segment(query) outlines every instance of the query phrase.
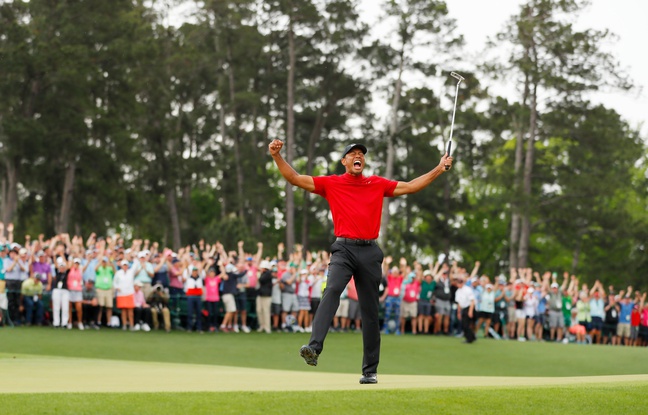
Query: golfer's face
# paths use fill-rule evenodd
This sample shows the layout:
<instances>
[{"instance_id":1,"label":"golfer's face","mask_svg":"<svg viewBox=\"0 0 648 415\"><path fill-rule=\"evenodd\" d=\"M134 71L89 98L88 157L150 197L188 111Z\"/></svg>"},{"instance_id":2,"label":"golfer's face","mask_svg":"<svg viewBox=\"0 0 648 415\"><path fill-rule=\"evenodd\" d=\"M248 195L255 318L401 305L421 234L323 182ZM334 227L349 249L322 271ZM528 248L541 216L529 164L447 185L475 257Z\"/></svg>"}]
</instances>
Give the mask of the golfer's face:
<instances>
[{"instance_id":1,"label":"golfer's face","mask_svg":"<svg viewBox=\"0 0 648 415\"><path fill-rule=\"evenodd\" d=\"M342 160L342 164L345 166L347 172L351 174L361 174L364 168L365 164L365 160L364 153L359 149L354 149L348 152Z\"/></svg>"}]
</instances>

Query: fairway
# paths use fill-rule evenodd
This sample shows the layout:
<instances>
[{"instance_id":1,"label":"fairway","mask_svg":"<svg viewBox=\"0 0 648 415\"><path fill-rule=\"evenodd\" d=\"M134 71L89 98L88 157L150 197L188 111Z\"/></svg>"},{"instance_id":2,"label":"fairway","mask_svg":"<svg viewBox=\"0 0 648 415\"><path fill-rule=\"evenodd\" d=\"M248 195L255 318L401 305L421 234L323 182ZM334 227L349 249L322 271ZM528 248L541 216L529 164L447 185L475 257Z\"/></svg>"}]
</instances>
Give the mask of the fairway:
<instances>
[{"instance_id":1,"label":"fairway","mask_svg":"<svg viewBox=\"0 0 648 415\"><path fill-rule=\"evenodd\" d=\"M628 375L554 378L546 377L506 377L460 376L389 375L381 375L379 384L370 386L358 384L358 375L327 373L318 373L314 368L309 371L287 371L208 365L142 362L0 354L0 389L6 393L97 392L186 392L205 391L209 392L260 391L301 391L371 389L394 389L505 386L523 387L528 386L552 386L576 384L607 384L619 382L648 382L648 375ZM34 391L33 378L24 373L39 373L39 387Z\"/></svg>"},{"instance_id":2,"label":"fairway","mask_svg":"<svg viewBox=\"0 0 648 415\"><path fill-rule=\"evenodd\" d=\"M362 337L351 334L331 334L318 368L309 367L298 357L297 348L308 339L302 334L201 335L186 333L134 333L111 330L81 332L33 328L0 331L0 406L15 408L14 413L123 413L137 407L136 413L165 413L185 410L187 399L205 404L194 406L190 413L211 413L208 409L212 402L220 402L220 413L285 413L288 406L295 409L294 413L355 413L369 407L378 413L400 413L404 405L411 411L426 411L430 404L439 407L438 413L516 413L529 404L551 404L555 410L547 413L569 412L574 399L591 400L589 413L609 413L611 409L633 408L648 390L646 349L537 343L500 342L482 339L470 346L461 344L460 339L428 336L384 336L379 385L358 384ZM380 403L379 391L389 392L389 402ZM521 395L527 396L527 403L516 400ZM470 408L463 406L462 401L473 402ZM245 403L240 400L241 392L246 394ZM98 407L99 402L111 407Z\"/></svg>"}]
</instances>

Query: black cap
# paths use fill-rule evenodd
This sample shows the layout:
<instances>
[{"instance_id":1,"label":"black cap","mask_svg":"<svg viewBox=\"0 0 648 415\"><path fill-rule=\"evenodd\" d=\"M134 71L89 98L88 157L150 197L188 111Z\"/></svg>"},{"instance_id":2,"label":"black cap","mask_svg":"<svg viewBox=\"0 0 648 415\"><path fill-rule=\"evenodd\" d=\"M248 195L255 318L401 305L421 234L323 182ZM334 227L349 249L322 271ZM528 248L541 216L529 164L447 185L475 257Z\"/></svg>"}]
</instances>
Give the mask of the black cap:
<instances>
[{"instance_id":1,"label":"black cap","mask_svg":"<svg viewBox=\"0 0 648 415\"><path fill-rule=\"evenodd\" d=\"M350 151L356 148L358 148L365 154L367 153L367 149L364 145L360 144L348 144L350 145L346 146L343 152L343 157L347 155Z\"/></svg>"}]
</instances>

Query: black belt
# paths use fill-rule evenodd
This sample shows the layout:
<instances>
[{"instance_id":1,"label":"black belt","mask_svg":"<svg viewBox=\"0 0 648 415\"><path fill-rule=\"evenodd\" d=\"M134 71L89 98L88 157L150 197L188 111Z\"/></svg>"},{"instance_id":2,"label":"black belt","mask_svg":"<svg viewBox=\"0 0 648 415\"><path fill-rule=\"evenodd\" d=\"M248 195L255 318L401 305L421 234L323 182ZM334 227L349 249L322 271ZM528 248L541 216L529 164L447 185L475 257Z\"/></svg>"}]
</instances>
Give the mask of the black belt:
<instances>
[{"instance_id":1,"label":"black belt","mask_svg":"<svg viewBox=\"0 0 648 415\"><path fill-rule=\"evenodd\" d=\"M374 239L354 239L339 237L337 237L335 241L351 245L358 245L362 246L377 245L377 241Z\"/></svg>"}]
</instances>

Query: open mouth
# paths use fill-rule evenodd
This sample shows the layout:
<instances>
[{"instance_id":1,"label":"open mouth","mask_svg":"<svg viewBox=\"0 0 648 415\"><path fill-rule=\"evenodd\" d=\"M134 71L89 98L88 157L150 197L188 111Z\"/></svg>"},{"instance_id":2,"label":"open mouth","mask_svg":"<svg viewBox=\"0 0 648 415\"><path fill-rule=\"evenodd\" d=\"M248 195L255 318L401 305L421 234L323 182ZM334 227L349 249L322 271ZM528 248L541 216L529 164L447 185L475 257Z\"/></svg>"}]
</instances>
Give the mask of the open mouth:
<instances>
[{"instance_id":1,"label":"open mouth","mask_svg":"<svg viewBox=\"0 0 648 415\"><path fill-rule=\"evenodd\" d=\"M361 167L362 165L360 161L359 160L355 160L357 161L354 161L353 166L356 167Z\"/></svg>"}]
</instances>

